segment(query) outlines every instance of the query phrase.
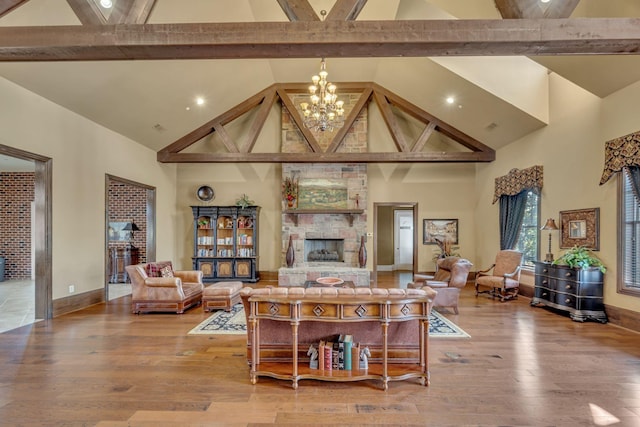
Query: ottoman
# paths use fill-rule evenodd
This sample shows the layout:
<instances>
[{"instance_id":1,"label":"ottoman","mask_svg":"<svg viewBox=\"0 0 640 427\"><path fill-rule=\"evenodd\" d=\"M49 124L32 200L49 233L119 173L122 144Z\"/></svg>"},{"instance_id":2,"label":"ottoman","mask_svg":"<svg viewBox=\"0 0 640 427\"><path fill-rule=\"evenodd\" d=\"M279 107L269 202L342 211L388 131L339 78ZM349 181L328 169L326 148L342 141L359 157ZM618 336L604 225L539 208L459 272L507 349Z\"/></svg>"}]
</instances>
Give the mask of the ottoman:
<instances>
[{"instance_id":1,"label":"ottoman","mask_svg":"<svg viewBox=\"0 0 640 427\"><path fill-rule=\"evenodd\" d=\"M240 295L240 291L243 287L243 283L239 281L229 281L227 282L218 282L207 286L203 289L202 298L202 303L204 311L207 312L217 309L223 309L229 312L233 306L241 301Z\"/></svg>"}]
</instances>

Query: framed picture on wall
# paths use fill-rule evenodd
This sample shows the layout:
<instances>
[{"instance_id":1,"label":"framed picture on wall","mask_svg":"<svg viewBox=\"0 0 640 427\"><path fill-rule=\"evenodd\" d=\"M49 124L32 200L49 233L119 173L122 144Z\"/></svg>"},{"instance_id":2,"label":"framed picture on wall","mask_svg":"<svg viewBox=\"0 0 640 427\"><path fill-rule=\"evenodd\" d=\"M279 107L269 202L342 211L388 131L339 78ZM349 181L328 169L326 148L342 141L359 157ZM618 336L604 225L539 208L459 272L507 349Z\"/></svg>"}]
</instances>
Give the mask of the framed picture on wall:
<instances>
[{"instance_id":1,"label":"framed picture on wall","mask_svg":"<svg viewBox=\"0 0 640 427\"><path fill-rule=\"evenodd\" d=\"M423 244L436 244L436 239L443 241L447 240L451 242L451 244L458 244L458 219L423 219Z\"/></svg>"},{"instance_id":2,"label":"framed picture on wall","mask_svg":"<svg viewBox=\"0 0 640 427\"><path fill-rule=\"evenodd\" d=\"M561 232L560 247L564 249L571 248L575 246L583 246L589 249L599 251L599 208L591 208L589 209L582 209L576 210L560 211L560 228Z\"/></svg>"},{"instance_id":3,"label":"framed picture on wall","mask_svg":"<svg viewBox=\"0 0 640 427\"><path fill-rule=\"evenodd\" d=\"M125 221L123 222L109 222L108 233L109 237L109 241L115 241L128 242L130 239L130 231L124 230L124 227L129 223Z\"/></svg>"}]
</instances>

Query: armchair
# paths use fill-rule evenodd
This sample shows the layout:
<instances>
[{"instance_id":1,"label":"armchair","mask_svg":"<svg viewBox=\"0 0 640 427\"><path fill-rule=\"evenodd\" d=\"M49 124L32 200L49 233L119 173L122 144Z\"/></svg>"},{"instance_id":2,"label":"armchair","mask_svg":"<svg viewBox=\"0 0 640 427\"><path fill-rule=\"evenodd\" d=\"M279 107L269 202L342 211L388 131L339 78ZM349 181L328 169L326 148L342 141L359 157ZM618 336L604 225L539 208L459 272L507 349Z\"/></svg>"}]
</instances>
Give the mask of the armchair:
<instances>
[{"instance_id":1,"label":"armchair","mask_svg":"<svg viewBox=\"0 0 640 427\"><path fill-rule=\"evenodd\" d=\"M144 312L173 312L181 314L187 309L202 302L202 295L204 286L202 281L203 273L199 271L173 271L165 277L152 277L147 273L157 269L149 268L149 263L125 266L132 283L132 313L137 314ZM171 266L169 262L159 264Z\"/></svg>"},{"instance_id":2,"label":"armchair","mask_svg":"<svg viewBox=\"0 0 640 427\"><path fill-rule=\"evenodd\" d=\"M414 281L409 283L406 287L419 289L427 286L437 291L433 306L436 307L452 307L455 314L458 314L458 303L461 290L467 284L468 275L473 264L467 260L462 258L452 256L437 260L437 270L434 276L414 275Z\"/></svg>"},{"instance_id":3,"label":"armchair","mask_svg":"<svg viewBox=\"0 0 640 427\"><path fill-rule=\"evenodd\" d=\"M475 285L476 297L481 293L486 293L493 297L500 297L502 302L509 299L516 299L519 291L519 283L523 253L515 250L500 250L496 256L495 263L488 268L477 272L475 280ZM479 291L480 286L488 287L490 289L483 291Z\"/></svg>"}]
</instances>

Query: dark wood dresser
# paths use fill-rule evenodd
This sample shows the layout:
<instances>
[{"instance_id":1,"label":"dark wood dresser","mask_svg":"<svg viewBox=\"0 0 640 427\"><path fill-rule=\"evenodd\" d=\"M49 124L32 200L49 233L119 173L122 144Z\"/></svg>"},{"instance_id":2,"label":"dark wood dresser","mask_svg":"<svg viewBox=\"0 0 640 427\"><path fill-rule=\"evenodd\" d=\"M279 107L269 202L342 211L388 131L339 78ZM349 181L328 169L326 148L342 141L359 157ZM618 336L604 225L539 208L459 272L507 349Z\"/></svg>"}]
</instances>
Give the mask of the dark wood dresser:
<instances>
[{"instance_id":1,"label":"dark wood dresser","mask_svg":"<svg viewBox=\"0 0 640 427\"><path fill-rule=\"evenodd\" d=\"M126 247L111 247L109 250L109 268L110 276L109 283L129 283L129 278L124 266L138 264L139 256L139 250L135 247Z\"/></svg>"},{"instance_id":2,"label":"dark wood dresser","mask_svg":"<svg viewBox=\"0 0 640 427\"><path fill-rule=\"evenodd\" d=\"M531 306L547 306L568 312L572 320L581 322L587 319L592 319L605 324L608 320L604 309L603 296L603 273L597 268L577 269L562 265L555 265L545 262L535 262L535 287L534 296L531 302Z\"/></svg>"}]
</instances>

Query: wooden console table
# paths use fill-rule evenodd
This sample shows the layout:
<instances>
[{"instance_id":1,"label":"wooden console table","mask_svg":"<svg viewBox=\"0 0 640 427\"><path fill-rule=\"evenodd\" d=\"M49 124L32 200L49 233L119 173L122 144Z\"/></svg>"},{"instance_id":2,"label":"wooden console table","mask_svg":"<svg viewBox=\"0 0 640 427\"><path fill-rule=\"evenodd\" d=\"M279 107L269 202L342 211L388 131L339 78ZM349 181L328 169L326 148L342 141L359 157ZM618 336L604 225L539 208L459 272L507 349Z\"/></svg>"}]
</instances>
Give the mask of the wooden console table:
<instances>
[{"instance_id":1,"label":"wooden console table","mask_svg":"<svg viewBox=\"0 0 640 427\"><path fill-rule=\"evenodd\" d=\"M428 344L430 303L428 297L408 297L395 299L370 297L358 298L335 298L299 299L270 295L250 297L249 331L252 347L250 376L252 384L256 384L258 377L263 376L292 381L293 388L297 389L299 380L310 379L339 382L373 379L382 380L384 390L388 390L388 382L420 377L423 386L429 386L428 353ZM368 369L334 370L310 369L307 363L298 363L298 328L301 322L364 322L367 321L379 321L382 344L382 363L369 363ZM260 363L260 319L268 319L290 323L292 340L292 362L278 362ZM391 363L388 358L388 330L390 322L402 322L419 319L419 334L420 362L415 364L399 363ZM359 338L354 336L355 342Z\"/></svg>"}]
</instances>

